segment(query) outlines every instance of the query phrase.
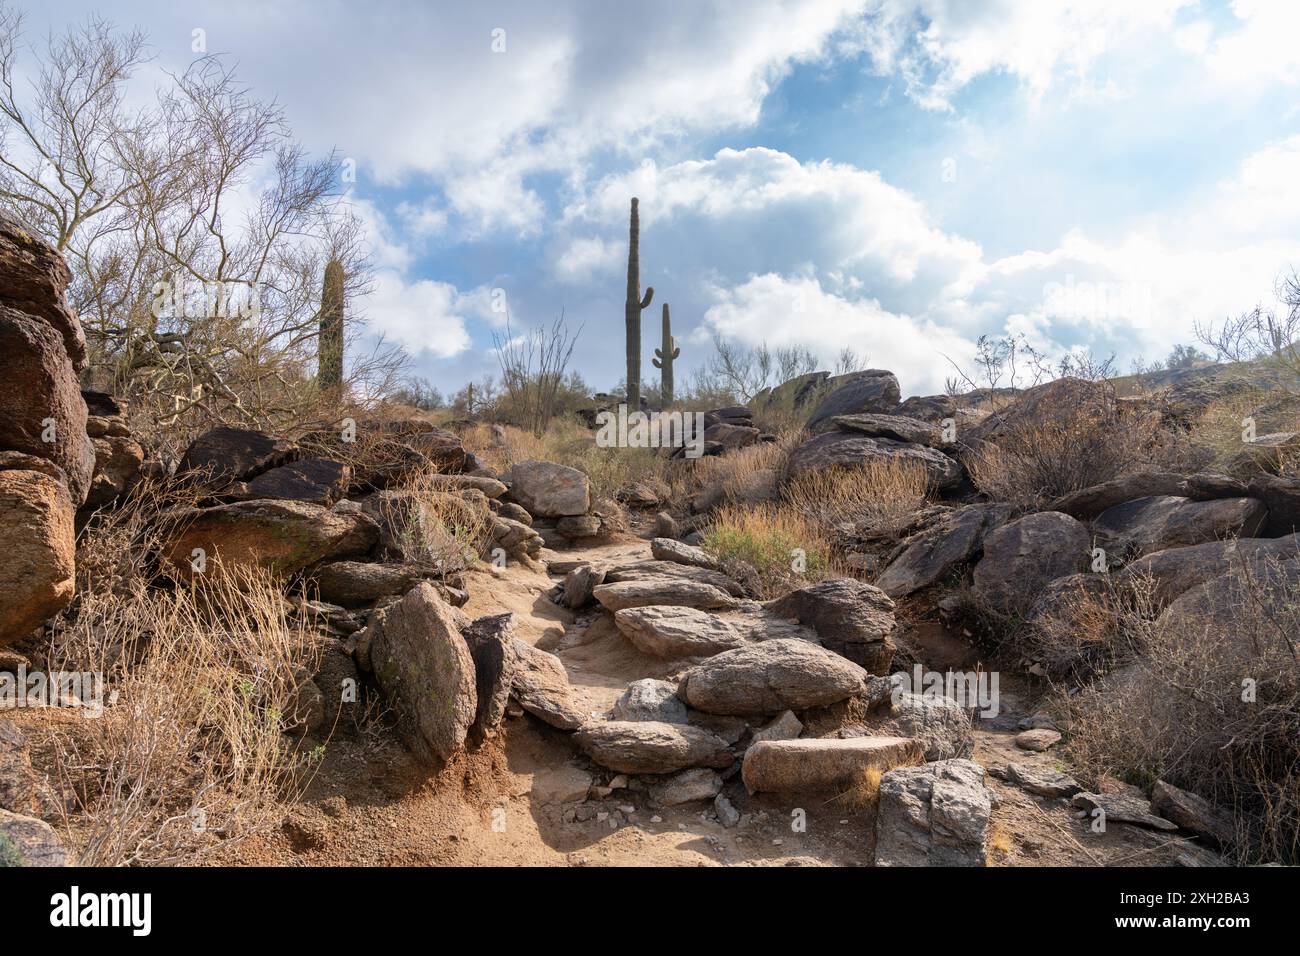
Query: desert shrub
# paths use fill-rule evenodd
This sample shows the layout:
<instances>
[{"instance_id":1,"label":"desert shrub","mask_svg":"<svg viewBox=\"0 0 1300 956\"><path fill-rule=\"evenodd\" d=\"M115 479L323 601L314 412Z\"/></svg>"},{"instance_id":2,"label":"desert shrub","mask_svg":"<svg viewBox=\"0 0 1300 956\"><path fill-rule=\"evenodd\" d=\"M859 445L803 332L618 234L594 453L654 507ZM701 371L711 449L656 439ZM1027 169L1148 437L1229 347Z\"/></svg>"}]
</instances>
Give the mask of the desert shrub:
<instances>
[{"instance_id":1,"label":"desert shrub","mask_svg":"<svg viewBox=\"0 0 1300 956\"><path fill-rule=\"evenodd\" d=\"M1108 383L1071 382L1027 413L1009 418L1003 429L990 440L982 442L966 460L976 485L993 499L1028 508L1039 508L1061 496L1115 478L1148 463L1150 450L1157 442L1159 415L1144 405L1131 406L1116 400Z\"/></svg>"},{"instance_id":2,"label":"desert shrub","mask_svg":"<svg viewBox=\"0 0 1300 956\"><path fill-rule=\"evenodd\" d=\"M393 529L401 550L401 560L406 563L452 568L461 566L486 552L492 526L490 510L486 504L467 500L445 489L439 482L439 473L435 467L427 466L407 474L392 489L406 493L410 497L390 499L390 504L382 507L381 520Z\"/></svg>"},{"instance_id":3,"label":"desert shrub","mask_svg":"<svg viewBox=\"0 0 1300 956\"><path fill-rule=\"evenodd\" d=\"M741 576L762 599L777 597L791 589L832 575L832 546L818 526L787 505L768 503L757 505L727 505L715 510L703 544L726 564L739 564ZM796 570L796 563L802 558L803 570Z\"/></svg>"},{"instance_id":4,"label":"desert shrub","mask_svg":"<svg viewBox=\"0 0 1300 956\"><path fill-rule=\"evenodd\" d=\"M892 537L902 531L925 502L929 484L924 467L915 462L898 459L877 459L855 467L806 472L790 482L782 493L793 508L824 529L831 529L848 522L861 532L878 537Z\"/></svg>"},{"instance_id":5,"label":"desert shrub","mask_svg":"<svg viewBox=\"0 0 1300 956\"><path fill-rule=\"evenodd\" d=\"M1217 592L1221 603L1203 615L1181 616L1179 625L1129 618L1123 624L1133 660L1073 696L1062 696L1073 734L1068 751L1078 767L1094 778L1108 773L1146 786L1162 778L1229 809L1235 822L1236 841L1229 851L1239 863L1274 861L1294 863L1300 858L1300 664L1293 636L1300 628L1300 585L1284 564L1270 561L1237 570L1233 589Z\"/></svg>"}]
</instances>

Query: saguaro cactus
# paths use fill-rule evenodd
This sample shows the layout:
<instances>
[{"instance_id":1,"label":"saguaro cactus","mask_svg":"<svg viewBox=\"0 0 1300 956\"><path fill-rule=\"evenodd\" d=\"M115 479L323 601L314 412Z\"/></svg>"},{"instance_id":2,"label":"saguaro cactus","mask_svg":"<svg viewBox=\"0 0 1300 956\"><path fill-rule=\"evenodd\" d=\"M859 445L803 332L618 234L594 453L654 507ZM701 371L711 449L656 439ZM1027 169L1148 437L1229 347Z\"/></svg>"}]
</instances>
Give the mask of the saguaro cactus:
<instances>
[{"instance_id":1,"label":"saguaro cactus","mask_svg":"<svg viewBox=\"0 0 1300 956\"><path fill-rule=\"evenodd\" d=\"M341 261L332 258L325 270L322 292L319 326L318 351L318 386L324 392L340 392L342 385L344 311L344 271Z\"/></svg>"},{"instance_id":2,"label":"saguaro cactus","mask_svg":"<svg viewBox=\"0 0 1300 956\"><path fill-rule=\"evenodd\" d=\"M661 403L664 410L672 406L674 395L673 362L680 354L680 348L676 348L671 331L669 305L665 302L662 306L662 341L661 348L655 350L656 358L652 359L653 364L661 370Z\"/></svg>"},{"instance_id":3,"label":"saguaro cactus","mask_svg":"<svg viewBox=\"0 0 1300 956\"><path fill-rule=\"evenodd\" d=\"M625 306L627 381L627 404L630 412L640 410L640 312L650 305L654 292L653 287L647 287L643 298L640 292L639 261L639 230L638 199L631 198L629 246L627 278L627 296Z\"/></svg>"}]
</instances>

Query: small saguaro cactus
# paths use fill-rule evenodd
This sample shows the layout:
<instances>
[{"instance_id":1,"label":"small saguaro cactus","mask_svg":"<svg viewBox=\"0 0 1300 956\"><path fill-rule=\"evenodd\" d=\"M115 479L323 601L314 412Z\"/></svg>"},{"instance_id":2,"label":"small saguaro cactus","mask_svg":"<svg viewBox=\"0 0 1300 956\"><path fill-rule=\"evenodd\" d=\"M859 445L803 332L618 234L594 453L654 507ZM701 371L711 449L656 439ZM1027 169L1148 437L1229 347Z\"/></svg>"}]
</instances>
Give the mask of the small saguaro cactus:
<instances>
[{"instance_id":1,"label":"small saguaro cactus","mask_svg":"<svg viewBox=\"0 0 1300 956\"><path fill-rule=\"evenodd\" d=\"M342 385L342 378L344 331L344 272L342 262L332 258L325 268L323 284L319 324L318 353L318 386L322 392L340 392Z\"/></svg>"},{"instance_id":2,"label":"small saguaro cactus","mask_svg":"<svg viewBox=\"0 0 1300 956\"><path fill-rule=\"evenodd\" d=\"M680 348L676 347L671 331L669 305L665 302L662 306L662 343L660 348L655 350L656 358L652 359L653 364L661 370L661 403L664 410L672 406L674 395L673 362L680 354Z\"/></svg>"},{"instance_id":3,"label":"small saguaro cactus","mask_svg":"<svg viewBox=\"0 0 1300 956\"><path fill-rule=\"evenodd\" d=\"M627 377L627 404L630 411L640 410L640 369L641 347L640 312L650 306L654 292L653 287L647 287L643 298L640 292L639 259L639 230L638 199L631 198L630 230L625 311Z\"/></svg>"}]
</instances>

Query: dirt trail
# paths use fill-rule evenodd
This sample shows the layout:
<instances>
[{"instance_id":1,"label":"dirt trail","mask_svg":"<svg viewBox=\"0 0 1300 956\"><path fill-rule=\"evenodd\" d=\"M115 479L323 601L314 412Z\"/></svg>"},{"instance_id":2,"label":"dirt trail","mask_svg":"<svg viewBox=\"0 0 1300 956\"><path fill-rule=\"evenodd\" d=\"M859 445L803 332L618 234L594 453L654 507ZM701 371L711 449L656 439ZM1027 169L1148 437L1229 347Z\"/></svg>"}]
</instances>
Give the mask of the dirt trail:
<instances>
[{"instance_id":1,"label":"dirt trail","mask_svg":"<svg viewBox=\"0 0 1300 956\"><path fill-rule=\"evenodd\" d=\"M387 734L331 741L303 800L293 808L283 831L241 845L228 862L292 865L867 865L872 858L872 813L837 799L807 799L801 804L746 793L736 773L722 791L742 815L741 823L728 829L716 821L711 803L697 803L677 808L650 807L645 791L618 788L604 798L566 804L554 796L582 787L587 773L601 786L615 775L592 766L576 750L568 736L529 717L508 718L495 741L458 759L431 780ZM471 617L513 611L517 636L560 657L583 709L602 717L633 679L664 676L670 667L633 649L600 611L574 613L552 603L545 595L558 579L517 566L473 571L466 580L471 597L464 610ZM1102 836L1091 834L1062 801L1039 799L989 777L997 801L992 830L1007 837L1008 851L994 854L991 862L1018 865L1065 865L1189 863L1195 852L1127 826ZM987 767L1017 761L1056 762L1050 754L1025 755L1012 744L1017 713L1005 713L994 729L978 728L975 759ZM564 552L562 557L612 563L650 558L649 541L637 539ZM1017 695L1004 693L1005 704L1020 711Z\"/></svg>"}]
</instances>

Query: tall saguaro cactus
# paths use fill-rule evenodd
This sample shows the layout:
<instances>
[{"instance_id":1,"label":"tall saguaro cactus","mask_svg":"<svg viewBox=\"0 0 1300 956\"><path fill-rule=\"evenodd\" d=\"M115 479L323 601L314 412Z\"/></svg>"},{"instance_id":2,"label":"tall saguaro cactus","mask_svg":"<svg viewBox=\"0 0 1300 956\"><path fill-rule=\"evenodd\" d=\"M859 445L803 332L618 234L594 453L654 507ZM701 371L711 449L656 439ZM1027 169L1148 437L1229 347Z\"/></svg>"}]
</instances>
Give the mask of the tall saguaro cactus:
<instances>
[{"instance_id":1,"label":"tall saguaro cactus","mask_svg":"<svg viewBox=\"0 0 1300 956\"><path fill-rule=\"evenodd\" d=\"M669 305L665 302L662 306L662 341L661 348L655 350L656 358L652 359L653 364L661 370L661 402L663 410L673 405L674 393L673 362L680 354L680 348L676 347L671 331Z\"/></svg>"},{"instance_id":2,"label":"tall saguaro cactus","mask_svg":"<svg viewBox=\"0 0 1300 956\"><path fill-rule=\"evenodd\" d=\"M629 246L627 278L627 296L625 306L627 381L627 404L630 411L640 410L640 368L641 346L640 312L650 305L654 292L653 287L647 287L643 298L640 292L639 257L639 230L638 199L631 198Z\"/></svg>"},{"instance_id":3,"label":"tall saguaro cactus","mask_svg":"<svg viewBox=\"0 0 1300 956\"><path fill-rule=\"evenodd\" d=\"M344 312L344 273L342 262L332 258L326 267L323 281L318 340L318 385L322 392L339 393L342 387Z\"/></svg>"}]
</instances>

